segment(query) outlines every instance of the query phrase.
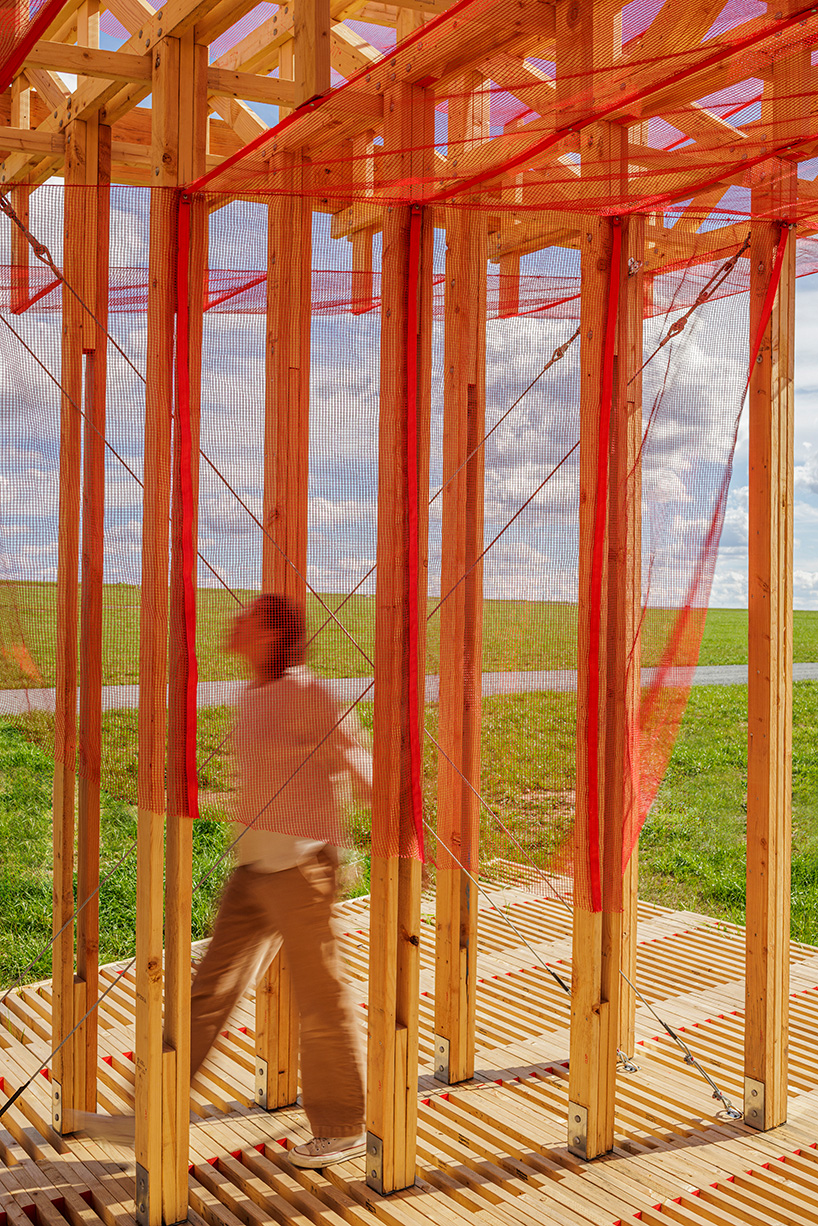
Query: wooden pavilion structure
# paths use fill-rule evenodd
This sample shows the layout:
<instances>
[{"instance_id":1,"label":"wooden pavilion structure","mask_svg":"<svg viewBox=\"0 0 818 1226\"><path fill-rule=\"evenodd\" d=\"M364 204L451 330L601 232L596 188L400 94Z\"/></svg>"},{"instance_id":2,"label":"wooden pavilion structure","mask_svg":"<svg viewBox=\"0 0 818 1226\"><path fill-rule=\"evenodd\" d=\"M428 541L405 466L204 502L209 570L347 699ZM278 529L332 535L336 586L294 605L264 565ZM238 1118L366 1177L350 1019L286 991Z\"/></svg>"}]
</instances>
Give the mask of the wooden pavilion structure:
<instances>
[{"instance_id":1,"label":"wooden pavilion structure","mask_svg":"<svg viewBox=\"0 0 818 1226\"><path fill-rule=\"evenodd\" d=\"M640 109L594 106L594 74L622 59L622 7L602 0L481 0L481 22L445 0L293 0L259 22L213 60L208 47L256 7L254 0L108 0L107 9L130 35L116 51L99 47L99 2L67 0L26 55L3 99L0 182L22 227L12 227L15 310L29 303L28 204L39 183L63 175L66 190L63 277L81 292L63 299L54 838L54 972L46 1017L32 992L6 1008L12 1038L0 1041L8 1086L19 1084L34 1056L13 1030L24 1023L57 1052L50 1073L54 1116L44 1119L40 1078L2 1150L6 1221L21 1226L20 1204L45 1223L131 1220L126 1185L90 1144L70 1141L73 1111L136 1101L136 1219L140 1222L362 1221L368 1211L388 1221L612 1221L669 1198L684 1197L674 1221L698 1222L689 1189L746 1177L759 1197L770 1158L800 1146L787 1168L792 1194L818 1204L818 1178L802 1107L784 1144L747 1138L785 1125L788 1112L788 1034L799 1045L799 1094L813 1093L804 1038L810 1000L790 1030L790 958L803 965L805 995L816 953L789 949L789 905L794 303L797 235L809 234L814 186L796 172L818 147L811 50L814 10L785 2L775 19L803 40L776 57L768 18L748 16L729 55L684 59L704 41L724 5L707 0L693 9L665 0L627 54L641 63ZM510 969L520 950L482 961L476 883L477 794L480 711L471 683L481 659L482 460L473 454L485 430L485 267L499 261L509 315L522 256L550 245L580 248L582 269L579 728L594 705L598 738L577 740L577 855L595 819L606 866L618 865L635 786L624 739L637 720L639 690L624 656L637 637L641 595L639 465L644 278L685 252L704 262L736 242L736 225L665 227L659 210L581 216L526 208L527 170L566 157L561 145L540 149L543 134L574 127L582 159L623 191L635 165L657 176L644 197L714 206L729 185L754 175L750 254L751 337L760 339L750 378L749 776L745 1026L710 1045L723 1076L744 1095L745 1124L697 1116L685 1067L673 1074L634 997L638 940L683 942L687 922L698 958L710 951L711 992L696 998L696 972L664 994L676 1022L706 1021L736 1008L740 933L643 907L639 935L635 854L624 875L603 871L600 899L575 898L572 933L542 902L535 907L502 881L510 906L538 911L551 945L530 929L531 941L561 960L574 948L570 1015L506 1000L478 1004L478 980ZM364 1175L302 1179L266 1152L298 1117L254 1112L237 1083L254 1068L254 1103L270 1111L292 1107L297 1091L296 1037L286 964L276 961L218 1057L208 1093L216 1107L243 1102L236 1118L190 1137L189 1034L191 831L182 749L189 718L182 487L198 488L198 379L207 211L219 206L204 190L268 130L250 104L274 104L288 121L272 150L273 168L296 186L269 211L268 328L263 585L301 593L306 566L311 212L333 212L333 236L351 238L355 269L371 271L374 233L383 243L381 402L372 889L367 915L347 904L348 929L369 926L369 1151ZM159 188L151 211L140 672L137 966L99 1011L87 1011L115 973L97 965L97 907L91 900L73 926L75 845L79 904L93 897L99 871L102 530L108 291L108 184ZM408 287L412 217L425 202L389 204L389 185L434 178L434 89L456 78L460 105L449 107L449 136L463 151L445 180L486 187L507 205L492 229L484 212L433 207L448 239L444 464L454 473L442 510L445 587L471 571L442 612L438 824L444 849L438 865L435 961L425 951L420 860L399 852L411 823L410 749L423 703L423 641L410 643L412 609L426 608L423 513L411 567L408 481L428 487L430 205L421 221L420 285ZM696 102L745 69L760 41L761 118L738 127ZM331 166L350 147L368 204L297 191L303 154ZM535 91L539 120L494 133L481 96L486 80ZM628 1143L617 1126L617 1053L633 1053L636 1038L654 1043L645 1093L627 1100ZM678 1160L672 1172L593 1176L595 1157L650 1150L657 1135ZM590 103L572 112L535 62L586 74ZM617 333L610 439L600 432L605 326ZM648 121L668 114L688 143L671 156L648 146ZM383 57L346 23L353 19L396 28L397 49ZM405 467L409 369L417 382L416 473ZM508 1032L532 1020L549 1039L528 1062ZM495 1101L476 1110L475 1053L482 1071L501 1068ZM182 268L177 213L164 202L194 185ZM667 1137L734 1147L694 1162ZM671 81L649 66L669 46L679 58ZM131 1069L112 1051L135 1017ZM534 1098L541 1092L562 1118L562 1144ZM513 1080L547 1051L571 1060ZM26 1203L26 1163L48 1173ZM417 1074L432 1041L437 1087ZM189 309L177 318L179 276L187 279ZM475 1097L440 1097L439 1088L464 1083ZM487 1040L504 1009L508 1044ZM595 565L601 504L606 566ZM420 981L435 992L434 1019L428 1017ZM695 155L722 149L719 171ZM347 91L332 89L332 71L354 81ZM460 1152L473 1143L483 1156L476 1166ZM787 1199L771 1175L771 1204ZM747 167L735 145L753 142ZM601 448L610 479L599 489ZM608 316L612 278L619 309ZM589 812L591 777L600 802Z\"/></svg>"}]
</instances>

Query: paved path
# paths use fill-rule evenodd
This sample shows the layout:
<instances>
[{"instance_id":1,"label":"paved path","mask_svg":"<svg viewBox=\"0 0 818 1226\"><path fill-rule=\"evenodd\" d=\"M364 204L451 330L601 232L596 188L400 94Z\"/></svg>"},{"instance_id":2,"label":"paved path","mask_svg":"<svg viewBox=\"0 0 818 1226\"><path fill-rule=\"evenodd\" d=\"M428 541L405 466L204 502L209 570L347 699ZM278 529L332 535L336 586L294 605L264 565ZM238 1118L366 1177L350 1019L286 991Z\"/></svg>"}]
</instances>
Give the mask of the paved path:
<instances>
[{"instance_id":1,"label":"paved path","mask_svg":"<svg viewBox=\"0 0 818 1226\"><path fill-rule=\"evenodd\" d=\"M576 674L572 669L551 671L493 672L483 674L483 696L541 692L567 692L576 689ZM31 689L27 690L0 690L0 715L24 713L31 710L54 711L54 689ZM747 665L696 667L693 685L738 685L747 683ZM205 707L233 703L244 683L240 681L200 682L198 689L198 706ZM138 685L102 687L102 710L130 708L138 706ZM330 679L327 684L340 702L353 702L371 685L371 678ZM802 663L793 665L794 681L818 680L818 663ZM438 676L426 676L426 702L438 701L439 681ZM687 684L687 670L671 670L667 684ZM642 675L643 685L649 684L655 673L654 669L644 668Z\"/></svg>"}]
</instances>

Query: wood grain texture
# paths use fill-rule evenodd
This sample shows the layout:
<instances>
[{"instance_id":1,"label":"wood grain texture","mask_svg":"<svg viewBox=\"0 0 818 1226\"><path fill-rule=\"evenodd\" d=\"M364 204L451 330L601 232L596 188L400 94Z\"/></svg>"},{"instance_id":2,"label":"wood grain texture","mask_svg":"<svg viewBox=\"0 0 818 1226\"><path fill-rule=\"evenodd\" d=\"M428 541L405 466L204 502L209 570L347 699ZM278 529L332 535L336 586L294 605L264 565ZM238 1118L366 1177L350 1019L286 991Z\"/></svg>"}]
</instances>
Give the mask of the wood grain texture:
<instances>
[{"instance_id":1,"label":"wood grain texture","mask_svg":"<svg viewBox=\"0 0 818 1226\"><path fill-rule=\"evenodd\" d=\"M78 670L77 663L78 581L80 532L83 377L83 312L75 296L68 294L64 305L62 337L59 485L59 527L57 580L55 726L53 808L53 931L64 929L53 945L55 997L55 1034L60 1042L66 1039L75 1022L74 981L75 925L71 920L74 913L74 881ZM86 129L81 123L69 128L66 170L67 187L64 214L64 263L66 279L81 291L85 287L85 234ZM72 1110L77 1106L75 1072L77 1037L68 1040L54 1059L54 1079L62 1088L61 1132L72 1131Z\"/></svg>"},{"instance_id":2,"label":"wood grain texture","mask_svg":"<svg viewBox=\"0 0 818 1226\"><path fill-rule=\"evenodd\" d=\"M440 627L440 666L438 792L438 846L436 888L436 1035L449 1041L448 1082L467 1080L474 1073L474 1027L476 986L477 888L474 879L478 873L483 592L483 563L475 563L483 549L484 461L486 351L487 231L484 215L451 209L446 218L446 266L441 590ZM450 140L466 150L488 132L488 98L482 78L471 74L459 81L449 118Z\"/></svg>"},{"instance_id":3,"label":"wood grain texture","mask_svg":"<svg viewBox=\"0 0 818 1226\"><path fill-rule=\"evenodd\" d=\"M428 526L432 233L428 218L421 217L417 285L417 335L408 336L408 295L410 291L410 206L386 207L383 225L381 357L374 717L374 792L372 812L372 941L370 947L370 978L367 1128L383 1145L383 1188L391 1192L414 1179L417 1096L417 1040L421 865L415 854L409 737L410 688L414 686L421 723L424 697ZM399 85L385 97L385 160L394 176L423 176L432 146L433 103L421 87ZM417 394L417 459L418 551L417 590L410 588L407 464L409 345L416 346ZM418 617L417 660L409 659L409 609Z\"/></svg>"},{"instance_id":4,"label":"wood grain texture","mask_svg":"<svg viewBox=\"0 0 818 1226\"><path fill-rule=\"evenodd\" d=\"M641 434L641 415L630 400L619 403L626 381L617 382L616 370L624 362L633 369L641 343L641 312L635 337L629 336L638 322L628 315L628 238L622 242L619 266L613 268L613 227L619 220L589 218L583 223L582 266L580 405L580 477L576 820L574 842L574 861L586 873L593 840L598 842L601 910L595 912L589 887L580 879L576 886L573 936L577 969L572 984L570 1102L587 1110L586 1144L577 1146L575 1120L569 1120L569 1145L590 1158L609 1151L613 1143L616 1059L620 1022L621 964L624 922L622 908L623 824L637 784L632 752L639 674L630 674L628 657L638 619L638 589L634 568L637 562L634 489L624 477L628 457L634 458ZM583 133L583 167L615 173L625 153L626 132L603 124ZM604 340L615 277L619 282L620 313L616 341L619 352L614 377L610 435L607 439L600 420L607 407L600 404L604 365ZM600 512L602 516L603 548L594 548ZM589 724L597 721L596 747L589 736ZM594 566L602 568L595 588ZM595 656L599 675L591 676ZM595 771L596 803L591 779Z\"/></svg>"},{"instance_id":5,"label":"wood grain texture","mask_svg":"<svg viewBox=\"0 0 818 1226\"><path fill-rule=\"evenodd\" d=\"M274 166L291 193L281 195L268 204L267 303L265 358L264 455L262 590L282 593L305 608L306 588L309 477L312 212L310 201L301 194L303 175L301 155L288 154ZM267 1062L266 1106L271 1110L294 1103L297 1094L298 1058L298 1017L289 969L281 951L262 975L257 994L255 1047L257 1059Z\"/></svg>"},{"instance_id":6,"label":"wood grain texture","mask_svg":"<svg viewBox=\"0 0 818 1226\"><path fill-rule=\"evenodd\" d=\"M195 738L195 716L186 706L190 667L188 655L189 613L185 600L185 558L183 538L182 465L179 418L185 406L179 393L177 372L176 425L173 433L169 626L169 681L165 898L164 1085L166 1135L163 1144L163 1212L166 1223L183 1220L187 1206L187 1176L189 1156L191 933L192 891L192 832L184 748L189 737ZM186 577L197 591L199 455L203 316L208 234L207 215L202 200L191 202L187 274L188 301L187 337L177 334L177 345L184 345L188 384L187 409L191 444L189 477L193 503L191 574ZM207 142L207 47L196 42L190 30L179 40L178 127L178 172L180 183L193 179L204 170Z\"/></svg>"},{"instance_id":7,"label":"wood grain texture","mask_svg":"<svg viewBox=\"0 0 818 1226\"><path fill-rule=\"evenodd\" d=\"M792 608L795 241L789 239L772 313L750 379L748 398L749 421L748 726L746 1024L744 1048L745 1076L765 1085L764 1118L750 1117L760 1127L771 1128L787 1119L792 737ZM776 221L752 223L750 253L750 345L755 344L781 230ZM792 167L773 160L758 167L754 175L753 207L786 218L796 191ZM765 99L765 113L786 122L786 95L792 72L777 72L774 92Z\"/></svg>"},{"instance_id":8,"label":"wood grain texture","mask_svg":"<svg viewBox=\"0 0 818 1226\"><path fill-rule=\"evenodd\" d=\"M178 180L180 40L167 38L153 51L152 159L157 190L151 194L144 468L142 579L140 626L140 698L138 720L138 837L137 860L135 1104L136 1116L136 1161L148 1172L149 1200L142 1218L150 1226L160 1226L163 1207L164 1097L163 1082L163 938L167 657L169 581L169 527L171 471L171 429L174 388L174 333L177 237L175 187Z\"/></svg>"},{"instance_id":9,"label":"wood grain texture","mask_svg":"<svg viewBox=\"0 0 818 1226\"><path fill-rule=\"evenodd\" d=\"M111 129L95 120L86 125L88 149L87 184L85 191L85 232L89 245L86 299L96 319L86 315L83 340L85 352L85 403L82 510L79 732L78 755L77 926L77 976L84 982L87 999L92 1002L98 994L100 816L103 565L104 557L105 460L109 259ZM85 1053L85 1081L81 1091L78 1086L78 1106L87 1111L95 1110L98 1018L94 1012L78 1031L77 1041Z\"/></svg>"}]
</instances>

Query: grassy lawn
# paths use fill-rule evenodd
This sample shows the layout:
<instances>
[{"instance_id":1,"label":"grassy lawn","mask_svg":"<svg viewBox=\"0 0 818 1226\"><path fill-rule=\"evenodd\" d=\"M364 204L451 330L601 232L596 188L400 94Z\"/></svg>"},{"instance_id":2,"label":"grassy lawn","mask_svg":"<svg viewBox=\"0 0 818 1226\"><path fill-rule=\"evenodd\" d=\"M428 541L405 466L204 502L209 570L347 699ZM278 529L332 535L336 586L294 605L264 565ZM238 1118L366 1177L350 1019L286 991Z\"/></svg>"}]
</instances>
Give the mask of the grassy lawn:
<instances>
[{"instance_id":1,"label":"grassy lawn","mask_svg":"<svg viewBox=\"0 0 818 1226\"><path fill-rule=\"evenodd\" d=\"M640 840L640 895L663 905L686 908L744 923L745 896L747 687L730 687L701 687L693 690L674 753ZM792 938L818 945L818 682L799 682L793 686L793 763Z\"/></svg>"},{"instance_id":2,"label":"grassy lawn","mask_svg":"<svg viewBox=\"0 0 818 1226\"><path fill-rule=\"evenodd\" d=\"M51 797L53 768L46 748L54 733L49 721L38 720L23 729L0 721L0 984L11 982L36 955L51 935L52 920L51 849ZM136 859L133 852L100 889L100 960L110 961L132 955L135 929ZM109 771L101 806L101 875L110 869L136 837L136 814L128 796L117 785L117 779L125 781L129 771ZM194 881L203 877L225 845L228 828L223 822L203 820L195 825L193 839ZM214 906L226 873L226 866L219 866L207 883L193 895L193 939L207 935ZM39 960L26 978L32 981L50 975L50 953ZM116 752L108 748L109 764Z\"/></svg>"},{"instance_id":3,"label":"grassy lawn","mask_svg":"<svg viewBox=\"0 0 818 1226\"><path fill-rule=\"evenodd\" d=\"M649 900L742 922L744 917L746 780L746 686L694 688L669 769L643 833L640 850L641 896ZM574 785L574 700L571 694L538 694L488 699L484 704L482 794L532 859L541 863L555 854L570 828ZM0 984L13 978L47 940L51 924L50 835L52 717L37 713L0 722ZM804 682L794 685L793 895L792 928L794 938L818 944L818 683ZM102 845L103 873L135 837L136 711L117 711L104 714ZM194 882L200 879L227 845L231 829L223 822L231 780L225 738L231 722L229 707L202 710L199 729L199 763L209 760L202 772L202 818L194 831ZM132 854L101 890L101 958L110 960L132 954L135 906L135 859ZM194 937L205 936L227 866L223 863L202 889L194 891ZM519 859L523 855L483 807L480 820L483 854ZM425 750L425 799L428 813L436 808L436 750L428 738ZM357 813L354 822L362 854L366 844L367 814ZM437 707L427 709L427 728L436 736ZM46 956L29 977L47 977L50 963ZM361 705L361 723L371 728L372 705Z\"/></svg>"},{"instance_id":4,"label":"grassy lawn","mask_svg":"<svg viewBox=\"0 0 818 1226\"><path fill-rule=\"evenodd\" d=\"M576 605L488 600L484 607L484 667L486 671L530 670L575 667ZM54 685L55 587L45 583L4 583L0 585L0 688ZM309 635L321 630L310 650L311 664L319 675L330 677L371 675L369 660L374 657L374 596L354 596L338 615L348 634L332 621L316 597L308 600ZM103 635L104 685L135 683L138 678L139 589L125 585L107 585L104 590ZM199 592L197 637L200 677L206 681L239 676L237 662L223 651L224 630L236 606L232 598L220 589L202 588ZM712 609L707 616L700 657L702 665L747 663L747 611ZM794 659L798 662L818 661L818 612L797 611L794 616ZM643 626L643 664L656 663L672 615L662 610L650 610ZM439 615L433 615L428 624L427 672L437 673L439 664ZM338 608L344 598L337 594L322 597L331 610ZM250 599L254 593L240 592L242 600ZM437 603L436 598L429 603L430 614Z\"/></svg>"}]
</instances>

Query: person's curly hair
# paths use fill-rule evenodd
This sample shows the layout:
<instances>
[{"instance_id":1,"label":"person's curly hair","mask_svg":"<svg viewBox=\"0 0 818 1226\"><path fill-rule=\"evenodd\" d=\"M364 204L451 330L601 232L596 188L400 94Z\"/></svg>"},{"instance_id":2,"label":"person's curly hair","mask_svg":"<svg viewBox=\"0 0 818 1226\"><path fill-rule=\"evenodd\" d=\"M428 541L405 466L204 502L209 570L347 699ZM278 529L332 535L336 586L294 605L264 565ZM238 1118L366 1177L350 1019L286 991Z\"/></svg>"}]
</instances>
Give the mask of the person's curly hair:
<instances>
[{"instance_id":1,"label":"person's curly hair","mask_svg":"<svg viewBox=\"0 0 818 1226\"><path fill-rule=\"evenodd\" d=\"M286 669L299 665L304 661L306 633L305 613L303 606L283 595L275 593L264 593L250 605L251 621L264 631L279 629L283 632L276 649L272 651L268 664L266 680L278 680Z\"/></svg>"}]
</instances>

